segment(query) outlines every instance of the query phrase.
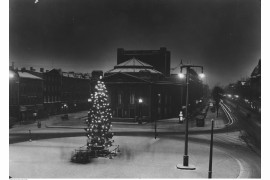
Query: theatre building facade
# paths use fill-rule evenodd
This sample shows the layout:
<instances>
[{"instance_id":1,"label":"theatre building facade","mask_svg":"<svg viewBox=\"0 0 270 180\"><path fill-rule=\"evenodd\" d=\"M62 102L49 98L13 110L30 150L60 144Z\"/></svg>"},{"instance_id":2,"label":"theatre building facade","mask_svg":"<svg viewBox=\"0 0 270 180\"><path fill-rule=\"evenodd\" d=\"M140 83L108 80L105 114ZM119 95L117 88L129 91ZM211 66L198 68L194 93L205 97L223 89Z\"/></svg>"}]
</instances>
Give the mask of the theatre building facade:
<instances>
[{"instance_id":1,"label":"theatre building facade","mask_svg":"<svg viewBox=\"0 0 270 180\"><path fill-rule=\"evenodd\" d=\"M169 76L169 77L158 71L151 65L134 58L128 60L117 65L111 70L105 73L103 79L107 87L109 94L109 100L112 108L113 118L114 121L136 121L140 117L144 121L152 121L165 118L177 117L181 108L185 103L185 80L180 79L174 75ZM201 97L196 97L196 92L190 91L190 102ZM197 91L199 87L199 83L191 83L190 87L198 86Z\"/></svg>"}]
</instances>

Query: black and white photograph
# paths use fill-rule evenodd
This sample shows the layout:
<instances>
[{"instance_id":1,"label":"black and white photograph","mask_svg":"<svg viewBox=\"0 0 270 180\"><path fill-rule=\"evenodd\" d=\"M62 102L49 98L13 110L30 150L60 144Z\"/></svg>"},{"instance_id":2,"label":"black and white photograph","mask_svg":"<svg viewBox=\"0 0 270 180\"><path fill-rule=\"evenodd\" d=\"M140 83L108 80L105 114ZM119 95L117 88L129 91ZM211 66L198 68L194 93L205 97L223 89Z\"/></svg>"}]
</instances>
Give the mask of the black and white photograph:
<instances>
[{"instance_id":1,"label":"black and white photograph","mask_svg":"<svg viewBox=\"0 0 270 180\"><path fill-rule=\"evenodd\" d=\"M7 121L9 126L8 137L8 170L9 179L110 179L118 178L133 179L211 179L262 178L261 161L261 61L268 61L261 57L261 0L8 0L8 46L8 64L3 69L9 68L9 87L6 94L7 101L4 105L8 116L1 121Z\"/></svg>"}]
</instances>

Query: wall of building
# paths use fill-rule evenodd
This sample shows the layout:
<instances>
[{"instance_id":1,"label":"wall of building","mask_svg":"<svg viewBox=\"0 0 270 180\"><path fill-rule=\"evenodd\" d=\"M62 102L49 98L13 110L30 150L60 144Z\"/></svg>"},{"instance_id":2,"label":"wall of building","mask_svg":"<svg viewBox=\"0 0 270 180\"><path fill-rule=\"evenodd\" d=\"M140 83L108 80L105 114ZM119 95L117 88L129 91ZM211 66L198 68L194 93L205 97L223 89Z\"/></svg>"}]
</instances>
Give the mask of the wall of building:
<instances>
[{"instance_id":1,"label":"wall of building","mask_svg":"<svg viewBox=\"0 0 270 180\"><path fill-rule=\"evenodd\" d=\"M140 115L140 111L144 119L149 119L151 114L150 109L151 100L150 91L150 85L144 83L128 84L124 83L120 84L109 83L105 83L109 94L109 99L112 110L113 118L131 118L135 119L135 117ZM143 102L140 104L138 99L142 99Z\"/></svg>"},{"instance_id":2,"label":"wall of building","mask_svg":"<svg viewBox=\"0 0 270 180\"><path fill-rule=\"evenodd\" d=\"M165 48L160 48L160 50L126 50L122 48L118 48L117 51L117 64L119 64L128 60L134 57L139 60L148 64L152 65L154 68L155 69L161 72L166 76L170 76L170 51L166 51L168 50Z\"/></svg>"},{"instance_id":3,"label":"wall of building","mask_svg":"<svg viewBox=\"0 0 270 180\"><path fill-rule=\"evenodd\" d=\"M54 70L44 73L44 105L45 109L48 114L57 114L61 112L62 93L62 81L61 72L58 70L54 69Z\"/></svg>"},{"instance_id":4,"label":"wall of building","mask_svg":"<svg viewBox=\"0 0 270 180\"><path fill-rule=\"evenodd\" d=\"M20 121L25 121L32 120L35 118L32 113L37 113L38 117L42 117L44 108L43 107L43 80L41 79L21 78L19 80L19 117Z\"/></svg>"},{"instance_id":5,"label":"wall of building","mask_svg":"<svg viewBox=\"0 0 270 180\"><path fill-rule=\"evenodd\" d=\"M19 109L19 79L18 74L14 71L10 71L9 85L9 116L15 119L18 119Z\"/></svg>"}]
</instances>

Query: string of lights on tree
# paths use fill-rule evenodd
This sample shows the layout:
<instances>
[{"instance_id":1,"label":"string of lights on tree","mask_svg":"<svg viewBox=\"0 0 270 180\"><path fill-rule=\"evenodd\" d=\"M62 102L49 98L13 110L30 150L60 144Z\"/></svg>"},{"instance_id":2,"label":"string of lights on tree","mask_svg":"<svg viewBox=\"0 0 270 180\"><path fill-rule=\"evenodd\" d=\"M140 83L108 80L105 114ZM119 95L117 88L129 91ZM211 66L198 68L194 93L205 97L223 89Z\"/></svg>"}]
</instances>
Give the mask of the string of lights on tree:
<instances>
[{"instance_id":1,"label":"string of lights on tree","mask_svg":"<svg viewBox=\"0 0 270 180\"><path fill-rule=\"evenodd\" d=\"M112 146L113 140L111 140L113 136L113 133L109 132L111 127L112 127L111 122L112 115L111 110L109 106L108 95L104 82L100 79L95 87L95 91L94 94L91 94L91 100L90 98L91 106L90 110L88 113L88 119L86 119L86 122L88 126L85 130L86 130L86 136L88 137L87 142L87 149L90 150L103 150L104 148L108 148Z\"/></svg>"}]
</instances>

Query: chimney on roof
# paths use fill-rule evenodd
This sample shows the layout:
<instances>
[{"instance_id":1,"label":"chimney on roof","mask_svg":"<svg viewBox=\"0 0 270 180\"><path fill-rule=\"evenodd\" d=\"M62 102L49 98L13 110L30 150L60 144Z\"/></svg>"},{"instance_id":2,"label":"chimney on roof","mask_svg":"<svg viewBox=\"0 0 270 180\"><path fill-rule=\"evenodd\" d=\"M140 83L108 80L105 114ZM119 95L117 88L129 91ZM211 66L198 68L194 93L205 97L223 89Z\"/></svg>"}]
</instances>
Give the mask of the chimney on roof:
<instances>
[{"instance_id":1,"label":"chimney on roof","mask_svg":"<svg viewBox=\"0 0 270 180\"><path fill-rule=\"evenodd\" d=\"M32 67L30 67L30 71L36 72L34 71L36 70Z\"/></svg>"},{"instance_id":2,"label":"chimney on roof","mask_svg":"<svg viewBox=\"0 0 270 180\"><path fill-rule=\"evenodd\" d=\"M22 72L26 71L26 69L27 68L23 67L21 69Z\"/></svg>"},{"instance_id":3,"label":"chimney on roof","mask_svg":"<svg viewBox=\"0 0 270 180\"><path fill-rule=\"evenodd\" d=\"M44 72L44 68L40 68L40 72L43 73Z\"/></svg>"}]
</instances>

